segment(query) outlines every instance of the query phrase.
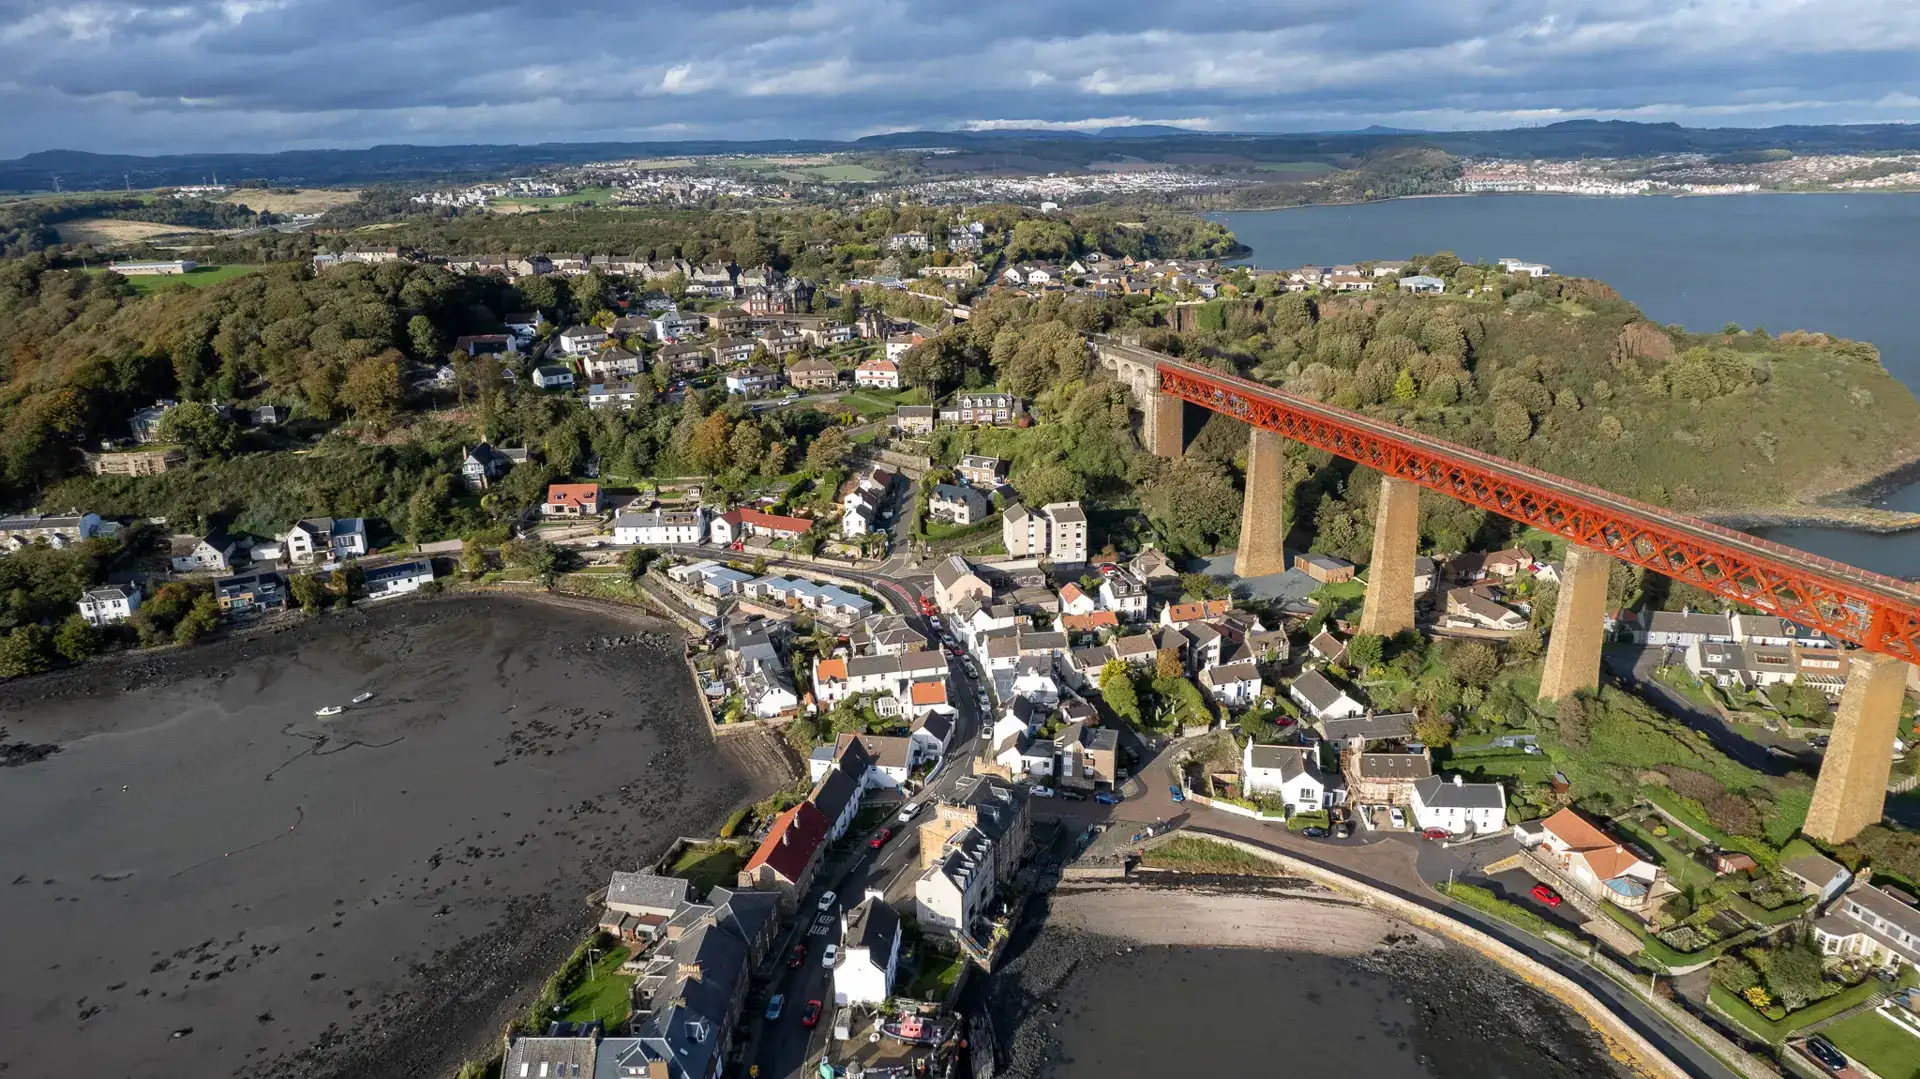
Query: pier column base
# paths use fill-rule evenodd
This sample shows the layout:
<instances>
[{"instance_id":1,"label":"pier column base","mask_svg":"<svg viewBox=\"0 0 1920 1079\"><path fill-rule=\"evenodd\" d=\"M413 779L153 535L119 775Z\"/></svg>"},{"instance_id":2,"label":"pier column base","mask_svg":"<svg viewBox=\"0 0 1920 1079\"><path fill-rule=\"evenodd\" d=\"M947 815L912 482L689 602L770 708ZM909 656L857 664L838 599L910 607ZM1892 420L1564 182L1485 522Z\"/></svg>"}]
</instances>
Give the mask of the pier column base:
<instances>
[{"instance_id":1,"label":"pier column base","mask_svg":"<svg viewBox=\"0 0 1920 1079\"><path fill-rule=\"evenodd\" d=\"M1850 669L1803 832L1808 836L1832 844L1846 843L1865 827L1881 821L1907 676L1905 663L1892 657L1864 652L1852 653Z\"/></svg>"},{"instance_id":2,"label":"pier column base","mask_svg":"<svg viewBox=\"0 0 1920 1079\"><path fill-rule=\"evenodd\" d=\"M1583 547L1568 547L1538 698L1543 701L1558 701L1581 691L1597 689L1604 632L1606 594L1613 559L1604 553Z\"/></svg>"},{"instance_id":3,"label":"pier column base","mask_svg":"<svg viewBox=\"0 0 1920 1079\"><path fill-rule=\"evenodd\" d=\"M1163 394L1155 394L1151 419L1150 441L1152 452L1159 457L1178 458L1183 454L1185 446L1184 413L1186 404L1183 399Z\"/></svg>"},{"instance_id":4,"label":"pier column base","mask_svg":"<svg viewBox=\"0 0 1920 1079\"><path fill-rule=\"evenodd\" d=\"M1419 488L1413 484L1388 477L1383 479L1375 517L1372 556L1360 628L1361 632L1389 637L1414 627L1414 563L1417 556L1419 531Z\"/></svg>"},{"instance_id":5,"label":"pier column base","mask_svg":"<svg viewBox=\"0 0 1920 1079\"><path fill-rule=\"evenodd\" d=\"M1284 539L1287 533L1284 440L1279 434L1254 426L1250 431L1242 521L1235 561L1235 574L1243 578L1282 573L1285 569Z\"/></svg>"}]
</instances>

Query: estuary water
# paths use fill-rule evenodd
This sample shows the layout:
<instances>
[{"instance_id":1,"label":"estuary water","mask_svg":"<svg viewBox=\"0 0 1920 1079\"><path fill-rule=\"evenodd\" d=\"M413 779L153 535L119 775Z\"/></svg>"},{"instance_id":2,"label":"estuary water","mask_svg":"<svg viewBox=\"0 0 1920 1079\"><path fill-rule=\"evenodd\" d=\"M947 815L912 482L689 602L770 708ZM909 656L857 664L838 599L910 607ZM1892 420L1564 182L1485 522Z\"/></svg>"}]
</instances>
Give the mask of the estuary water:
<instances>
[{"instance_id":1,"label":"estuary water","mask_svg":"<svg viewBox=\"0 0 1920 1079\"><path fill-rule=\"evenodd\" d=\"M1549 264L1558 273L1604 280L1656 321L1710 331L1731 322L1776 332L1797 329L1828 332L1876 344L1890 373L1920 394L1920 323L1911 304L1911 280L1904 271L1920 233L1920 193L1597 198L1521 195L1410 199L1379 203L1214 214L1253 252L1248 262L1274 268L1391 258L1449 250L1470 261L1514 257ZM1902 576L1920 575L1920 533L1877 535L1841 529L1795 527L1755 530L1759 535L1867 568ZM1920 512L1919 480L1874 495L1873 505Z\"/></svg>"}]
</instances>

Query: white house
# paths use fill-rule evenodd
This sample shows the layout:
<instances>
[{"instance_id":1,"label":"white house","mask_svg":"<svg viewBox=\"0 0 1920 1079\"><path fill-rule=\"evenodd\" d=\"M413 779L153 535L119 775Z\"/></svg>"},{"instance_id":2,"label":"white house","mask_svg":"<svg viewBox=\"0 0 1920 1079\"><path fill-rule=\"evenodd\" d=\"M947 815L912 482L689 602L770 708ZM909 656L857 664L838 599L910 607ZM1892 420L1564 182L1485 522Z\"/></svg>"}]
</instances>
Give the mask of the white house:
<instances>
[{"instance_id":1,"label":"white house","mask_svg":"<svg viewBox=\"0 0 1920 1079\"><path fill-rule=\"evenodd\" d=\"M995 893L995 842L975 826L950 839L936 861L925 870L915 884L915 915L920 926L966 932L975 920L988 898Z\"/></svg>"},{"instance_id":2,"label":"white house","mask_svg":"<svg viewBox=\"0 0 1920 1079\"><path fill-rule=\"evenodd\" d=\"M914 759L916 764L922 761L938 761L944 758L953 730L952 716L947 712L934 711L916 718L908 736L913 743Z\"/></svg>"},{"instance_id":3,"label":"white house","mask_svg":"<svg viewBox=\"0 0 1920 1079\"><path fill-rule=\"evenodd\" d=\"M1733 639L1733 623L1728 615L1718 613L1653 611L1643 615L1644 627L1635 633L1640 644L1683 647L1700 642L1730 643Z\"/></svg>"},{"instance_id":4,"label":"white house","mask_svg":"<svg viewBox=\"0 0 1920 1079\"><path fill-rule=\"evenodd\" d=\"M1849 889L1834 902L1827 912L1813 923L1814 937L1826 954L1859 957L1878 967L1895 968L1904 965L1920 966L1920 910L1888 889L1862 884Z\"/></svg>"},{"instance_id":5,"label":"white house","mask_svg":"<svg viewBox=\"0 0 1920 1079\"><path fill-rule=\"evenodd\" d=\"M552 389L571 388L574 384L574 373L568 368L555 365L543 365L536 368L532 375L532 381L535 386L543 390Z\"/></svg>"},{"instance_id":6,"label":"white house","mask_svg":"<svg viewBox=\"0 0 1920 1079\"><path fill-rule=\"evenodd\" d=\"M1289 813L1318 811L1333 804L1326 779L1319 769L1317 747L1256 745L1250 742L1243 750L1242 769L1243 795L1277 795L1284 801Z\"/></svg>"},{"instance_id":7,"label":"white house","mask_svg":"<svg viewBox=\"0 0 1920 1079\"><path fill-rule=\"evenodd\" d=\"M1289 696L1316 719L1324 720L1357 717L1366 713L1365 706L1345 693L1318 671L1308 671L1297 677L1289 688Z\"/></svg>"},{"instance_id":8,"label":"white house","mask_svg":"<svg viewBox=\"0 0 1920 1079\"><path fill-rule=\"evenodd\" d=\"M900 916L886 903L883 892L868 891L866 900L850 912L843 907L840 956L831 976L836 1005L862 1004L879 1006L891 997L901 941Z\"/></svg>"},{"instance_id":9,"label":"white house","mask_svg":"<svg viewBox=\"0 0 1920 1079\"><path fill-rule=\"evenodd\" d=\"M867 360L860 364L855 370L855 380L858 385L865 388L896 389L900 388L900 376L898 366L894 359L882 356Z\"/></svg>"},{"instance_id":10,"label":"white house","mask_svg":"<svg viewBox=\"0 0 1920 1079\"><path fill-rule=\"evenodd\" d=\"M320 517L299 520L281 538L288 559L295 562L338 561L364 556L368 549L364 519Z\"/></svg>"},{"instance_id":11,"label":"white house","mask_svg":"<svg viewBox=\"0 0 1920 1079\"><path fill-rule=\"evenodd\" d=\"M607 330L596 326L582 324L572 326L560 332L558 339L562 352L568 355L576 355L588 353L601 347L609 341L610 335Z\"/></svg>"},{"instance_id":12,"label":"white house","mask_svg":"<svg viewBox=\"0 0 1920 1079\"><path fill-rule=\"evenodd\" d=\"M1571 809L1563 808L1544 820L1515 827L1516 836L1523 846L1534 850L1555 865L1590 898L1602 899L1639 914L1642 918L1650 917L1664 897L1676 891L1661 867L1645 861Z\"/></svg>"},{"instance_id":13,"label":"white house","mask_svg":"<svg viewBox=\"0 0 1920 1079\"><path fill-rule=\"evenodd\" d=\"M625 513L616 515L613 522L613 542L617 545L645 545L696 544L704 542L706 535L706 518L704 509L697 507L691 510L655 510L644 513Z\"/></svg>"},{"instance_id":14,"label":"white house","mask_svg":"<svg viewBox=\"0 0 1920 1079\"><path fill-rule=\"evenodd\" d=\"M369 599L378 599L415 592L435 579L431 563L426 558L389 564L367 570L364 575L364 583Z\"/></svg>"},{"instance_id":15,"label":"white house","mask_svg":"<svg viewBox=\"0 0 1920 1079\"><path fill-rule=\"evenodd\" d=\"M1251 659L1207 667L1199 673L1199 683L1216 701L1230 708L1243 708L1251 705L1261 692L1262 679L1257 666Z\"/></svg>"},{"instance_id":16,"label":"white house","mask_svg":"<svg viewBox=\"0 0 1920 1079\"><path fill-rule=\"evenodd\" d=\"M1140 581L1126 570L1116 568L1106 575L1099 588L1100 603L1103 608L1113 612L1122 620L1135 620L1147 617L1148 599L1147 591Z\"/></svg>"},{"instance_id":17,"label":"white house","mask_svg":"<svg viewBox=\"0 0 1920 1079\"><path fill-rule=\"evenodd\" d=\"M641 371L640 357L634 353L620 348L611 348L589 354L582 361L583 370L588 379L604 380L626 380L638 376Z\"/></svg>"},{"instance_id":18,"label":"white house","mask_svg":"<svg viewBox=\"0 0 1920 1079\"><path fill-rule=\"evenodd\" d=\"M1503 830L1506 826L1506 800L1503 785L1496 783L1467 783L1457 774L1449 780L1434 774L1415 781L1410 801L1416 827L1422 830L1438 828L1452 835L1484 835Z\"/></svg>"},{"instance_id":19,"label":"white house","mask_svg":"<svg viewBox=\"0 0 1920 1079\"><path fill-rule=\"evenodd\" d=\"M125 621L138 609L141 597L139 589L133 586L110 585L85 591L78 605L79 614L89 626L100 627Z\"/></svg>"},{"instance_id":20,"label":"white house","mask_svg":"<svg viewBox=\"0 0 1920 1079\"><path fill-rule=\"evenodd\" d=\"M1445 281L1441 278L1424 275L1413 275L1400 278L1399 287L1403 290L1416 294L1439 294L1445 291Z\"/></svg>"}]
</instances>

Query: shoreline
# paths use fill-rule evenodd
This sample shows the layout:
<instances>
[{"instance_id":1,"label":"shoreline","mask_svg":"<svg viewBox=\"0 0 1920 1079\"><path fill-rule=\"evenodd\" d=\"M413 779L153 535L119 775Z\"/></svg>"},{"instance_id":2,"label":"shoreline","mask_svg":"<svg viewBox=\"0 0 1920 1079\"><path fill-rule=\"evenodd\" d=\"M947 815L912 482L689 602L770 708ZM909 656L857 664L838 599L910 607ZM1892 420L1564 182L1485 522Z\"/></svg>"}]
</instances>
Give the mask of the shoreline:
<instances>
[{"instance_id":1,"label":"shoreline","mask_svg":"<svg viewBox=\"0 0 1920 1079\"><path fill-rule=\"evenodd\" d=\"M1745 192L1710 193L1675 191L1606 194L1556 191L1491 191L1422 193L1374 199L1349 199L1302 203L1200 210L1202 216L1213 214L1268 212L1322 207L1363 206L1421 199L1504 197L1540 197L1594 199L1674 198L1681 199L1811 195L1818 196L1883 195L1920 194L1920 187L1849 190L1768 190Z\"/></svg>"}]
</instances>

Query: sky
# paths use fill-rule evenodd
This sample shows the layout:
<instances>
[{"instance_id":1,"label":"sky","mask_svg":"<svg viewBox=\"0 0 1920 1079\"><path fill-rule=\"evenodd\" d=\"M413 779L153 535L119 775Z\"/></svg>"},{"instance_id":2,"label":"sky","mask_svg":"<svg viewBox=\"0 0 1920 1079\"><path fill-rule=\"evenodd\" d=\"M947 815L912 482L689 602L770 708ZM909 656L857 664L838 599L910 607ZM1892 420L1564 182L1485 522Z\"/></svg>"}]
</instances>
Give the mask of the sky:
<instances>
[{"instance_id":1,"label":"sky","mask_svg":"<svg viewBox=\"0 0 1920 1079\"><path fill-rule=\"evenodd\" d=\"M640 0L0 0L0 157L54 148L143 154L416 144L854 137L887 131L1057 127L1075 130L1153 121L1215 131L1331 131L1379 125L1426 129L1505 128L1581 118L1675 121L1691 126L1920 121L1920 3L1907 0L1375 0L1364 4L1194 0Z\"/></svg>"}]
</instances>

